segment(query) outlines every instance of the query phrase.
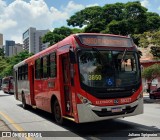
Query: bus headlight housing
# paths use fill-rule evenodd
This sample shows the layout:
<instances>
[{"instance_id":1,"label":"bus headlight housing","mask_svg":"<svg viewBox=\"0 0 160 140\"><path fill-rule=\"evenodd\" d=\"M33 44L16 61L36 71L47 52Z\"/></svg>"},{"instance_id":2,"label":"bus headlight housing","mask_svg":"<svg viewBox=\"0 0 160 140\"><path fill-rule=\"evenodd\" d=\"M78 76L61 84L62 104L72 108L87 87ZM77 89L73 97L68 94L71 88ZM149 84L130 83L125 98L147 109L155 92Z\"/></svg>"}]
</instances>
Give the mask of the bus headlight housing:
<instances>
[{"instance_id":1,"label":"bus headlight housing","mask_svg":"<svg viewBox=\"0 0 160 140\"><path fill-rule=\"evenodd\" d=\"M79 94L77 94L78 98L80 99L81 103L86 104L92 104L91 101L90 101L86 98Z\"/></svg>"}]
</instances>

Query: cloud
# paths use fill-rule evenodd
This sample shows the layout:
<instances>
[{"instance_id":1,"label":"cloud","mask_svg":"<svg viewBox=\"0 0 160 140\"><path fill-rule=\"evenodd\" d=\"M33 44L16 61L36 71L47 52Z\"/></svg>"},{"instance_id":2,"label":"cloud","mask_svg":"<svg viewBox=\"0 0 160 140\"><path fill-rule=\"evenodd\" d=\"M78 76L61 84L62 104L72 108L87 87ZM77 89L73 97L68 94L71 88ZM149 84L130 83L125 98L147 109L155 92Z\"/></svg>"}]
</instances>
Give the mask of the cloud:
<instances>
[{"instance_id":1,"label":"cloud","mask_svg":"<svg viewBox=\"0 0 160 140\"><path fill-rule=\"evenodd\" d=\"M142 6L147 7L150 5L149 0L142 0L141 3Z\"/></svg>"},{"instance_id":2,"label":"cloud","mask_svg":"<svg viewBox=\"0 0 160 140\"><path fill-rule=\"evenodd\" d=\"M98 6L100 5L96 3L95 4L91 4L86 6L87 7Z\"/></svg>"},{"instance_id":3,"label":"cloud","mask_svg":"<svg viewBox=\"0 0 160 140\"><path fill-rule=\"evenodd\" d=\"M76 4L75 2L71 1L70 0L65 9L65 12L71 13L81 10L85 8L85 6L81 4Z\"/></svg>"},{"instance_id":4,"label":"cloud","mask_svg":"<svg viewBox=\"0 0 160 140\"><path fill-rule=\"evenodd\" d=\"M49 8L44 0L31 0L27 2L23 0L16 0L11 3L7 5L5 1L0 0L0 33L2 33L3 34L5 38L3 39L8 40L14 39L17 43L22 43L22 34L30 27L35 27L40 30L48 29L52 29L59 26L59 27L65 24L67 19L73 14L78 11L86 7L84 6L76 3L72 1L69 1L67 5L59 10L57 9L53 6Z\"/></svg>"}]
</instances>

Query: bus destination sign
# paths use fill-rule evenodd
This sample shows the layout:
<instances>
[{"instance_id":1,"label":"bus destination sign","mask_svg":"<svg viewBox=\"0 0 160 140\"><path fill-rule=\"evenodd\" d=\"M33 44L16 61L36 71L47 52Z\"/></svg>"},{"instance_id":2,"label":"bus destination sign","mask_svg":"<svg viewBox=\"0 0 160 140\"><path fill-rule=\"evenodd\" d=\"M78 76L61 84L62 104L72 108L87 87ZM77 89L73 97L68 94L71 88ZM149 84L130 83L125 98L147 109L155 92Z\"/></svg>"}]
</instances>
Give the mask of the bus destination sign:
<instances>
[{"instance_id":1,"label":"bus destination sign","mask_svg":"<svg viewBox=\"0 0 160 140\"><path fill-rule=\"evenodd\" d=\"M134 46L132 44L132 42L130 38L126 38L114 36L97 35L79 35L79 38L82 44L90 46L106 46L111 47L109 46L114 47L130 47Z\"/></svg>"}]
</instances>

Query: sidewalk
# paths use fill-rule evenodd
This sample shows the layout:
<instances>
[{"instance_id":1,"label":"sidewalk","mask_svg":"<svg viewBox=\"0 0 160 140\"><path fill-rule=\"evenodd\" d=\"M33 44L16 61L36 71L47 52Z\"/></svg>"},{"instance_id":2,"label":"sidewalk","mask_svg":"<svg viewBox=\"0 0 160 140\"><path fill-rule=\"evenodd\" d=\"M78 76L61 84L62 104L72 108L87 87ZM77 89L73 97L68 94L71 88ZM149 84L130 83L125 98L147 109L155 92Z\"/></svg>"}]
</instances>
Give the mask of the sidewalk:
<instances>
[{"instance_id":1,"label":"sidewalk","mask_svg":"<svg viewBox=\"0 0 160 140\"><path fill-rule=\"evenodd\" d=\"M3 120L0 119L0 131L3 131L1 132L6 131L11 131L11 129L5 124Z\"/></svg>"},{"instance_id":2,"label":"sidewalk","mask_svg":"<svg viewBox=\"0 0 160 140\"><path fill-rule=\"evenodd\" d=\"M0 136L3 134L1 133L7 131L11 131L11 129L6 125L8 124L4 124L6 123L2 120L1 119L0 117L0 134L1 132ZM18 140L18 138L8 137L0 137L0 140Z\"/></svg>"}]
</instances>

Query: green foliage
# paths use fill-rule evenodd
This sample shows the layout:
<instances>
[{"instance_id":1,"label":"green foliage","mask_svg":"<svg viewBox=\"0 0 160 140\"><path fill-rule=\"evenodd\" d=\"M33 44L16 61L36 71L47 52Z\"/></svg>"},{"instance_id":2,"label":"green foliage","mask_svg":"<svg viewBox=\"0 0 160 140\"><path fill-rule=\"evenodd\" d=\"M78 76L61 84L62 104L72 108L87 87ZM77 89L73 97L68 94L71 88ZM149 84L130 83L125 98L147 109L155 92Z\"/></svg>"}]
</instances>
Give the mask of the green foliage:
<instances>
[{"instance_id":1,"label":"green foliage","mask_svg":"<svg viewBox=\"0 0 160 140\"><path fill-rule=\"evenodd\" d=\"M150 51L155 58L158 57L160 57L160 31L153 31L151 32L147 31L149 32L145 32L142 34L135 34L132 36L135 43L140 47L146 48L150 45L152 45L151 47L151 51Z\"/></svg>"},{"instance_id":2,"label":"green foliage","mask_svg":"<svg viewBox=\"0 0 160 140\"><path fill-rule=\"evenodd\" d=\"M60 41L65 38L65 37L70 35L71 33L72 35L72 30L70 28L62 26L63 27L57 28L56 28L52 31L54 32L48 32L42 39L43 43L49 42L50 44L50 46Z\"/></svg>"},{"instance_id":3,"label":"green foliage","mask_svg":"<svg viewBox=\"0 0 160 140\"><path fill-rule=\"evenodd\" d=\"M160 25L160 18L159 14L150 12L147 12L146 14L147 18L147 22L146 26L147 30L154 31L157 29L159 29Z\"/></svg>"},{"instance_id":4,"label":"green foliage","mask_svg":"<svg viewBox=\"0 0 160 140\"><path fill-rule=\"evenodd\" d=\"M160 57L160 47L151 46L151 52L154 57Z\"/></svg>"},{"instance_id":5,"label":"green foliage","mask_svg":"<svg viewBox=\"0 0 160 140\"><path fill-rule=\"evenodd\" d=\"M56 28L52 31L54 32L49 32L42 38L42 42L45 43L49 42L50 43L49 46L50 46L62 40L66 37L74 33L79 33L83 31L80 29L76 29L78 28L71 29L67 27L61 26L63 27L57 28Z\"/></svg>"},{"instance_id":6,"label":"green foliage","mask_svg":"<svg viewBox=\"0 0 160 140\"><path fill-rule=\"evenodd\" d=\"M70 19L67 20L67 22L69 26L71 25L75 27L75 26L79 26L80 28L84 26L85 25L95 24L97 21L101 21L102 19L101 15L102 16L103 9L99 6L94 6L92 7L88 7L83 10L82 10L78 12L74 14L76 15L71 16Z\"/></svg>"},{"instance_id":7,"label":"green foliage","mask_svg":"<svg viewBox=\"0 0 160 140\"><path fill-rule=\"evenodd\" d=\"M18 63L29 57L33 55L34 54L30 54L26 51L22 52L21 52L17 55L10 57L4 57L6 58L0 57L0 77L9 76L13 75L13 66Z\"/></svg>"},{"instance_id":8,"label":"green foliage","mask_svg":"<svg viewBox=\"0 0 160 140\"><path fill-rule=\"evenodd\" d=\"M95 32L110 33L123 35L134 34L140 34L144 32L149 31L157 30L160 26L160 17L157 13L147 12L147 9L144 7L140 5L142 4L138 1L134 2L122 3L108 4L102 7L98 6L90 7L84 9L76 13L67 20L68 25L77 26L81 27L85 26L84 31L85 32Z\"/></svg>"},{"instance_id":9,"label":"green foliage","mask_svg":"<svg viewBox=\"0 0 160 140\"><path fill-rule=\"evenodd\" d=\"M160 31L156 31L158 32L153 32L151 37L152 37L151 43L155 46L156 46L160 47Z\"/></svg>"},{"instance_id":10,"label":"green foliage","mask_svg":"<svg viewBox=\"0 0 160 140\"><path fill-rule=\"evenodd\" d=\"M5 53L4 55L4 49L0 48L0 55L3 59L4 57Z\"/></svg>"},{"instance_id":11,"label":"green foliage","mask_svg":"<svg viewBox=\"0 0 160 140\"><path fill-rule=\"evenodd\" d=\"M160 65L159 64L155 64L151 66L146 68L142 71L142 77L144 78L152 81L154 79L158 77L160 77Z\"/></svg>"},{"instance_id":12,"label":"green foliage","mask_svg":"<svg viewBox=\"0 0 160 140\"><path fill-rule=\"evenodd\" d=\"M54 37L52 32L51 31L47 33L47 35L46 33L44 37L42 37L42 42L45 43L50 42L50 45L55 44L53 43L54 41Z\"/></svg>"},{"instance_id":13,"label":"green foliage","mask_svg":"<svg viewBox=\"0 0 160 140\"><path fill-rule=\"evenodd\" d=\"M84 32L83 31L83 30L78 28L75 28L71 29L73 34L80 33Z\"/></svg>"},{"instance_id":14,"label":"green foliage","mask_svg":"<svg viewBox=\"0 0 160 140\"><path fill-rule=\"evenodd\" d=\"M147 48L148 46L151 42L150 43L151 39L151 33L149 32L144 32L144 33L139 35L139 45L140 47Z\"/></svg>"}]
</instances>

